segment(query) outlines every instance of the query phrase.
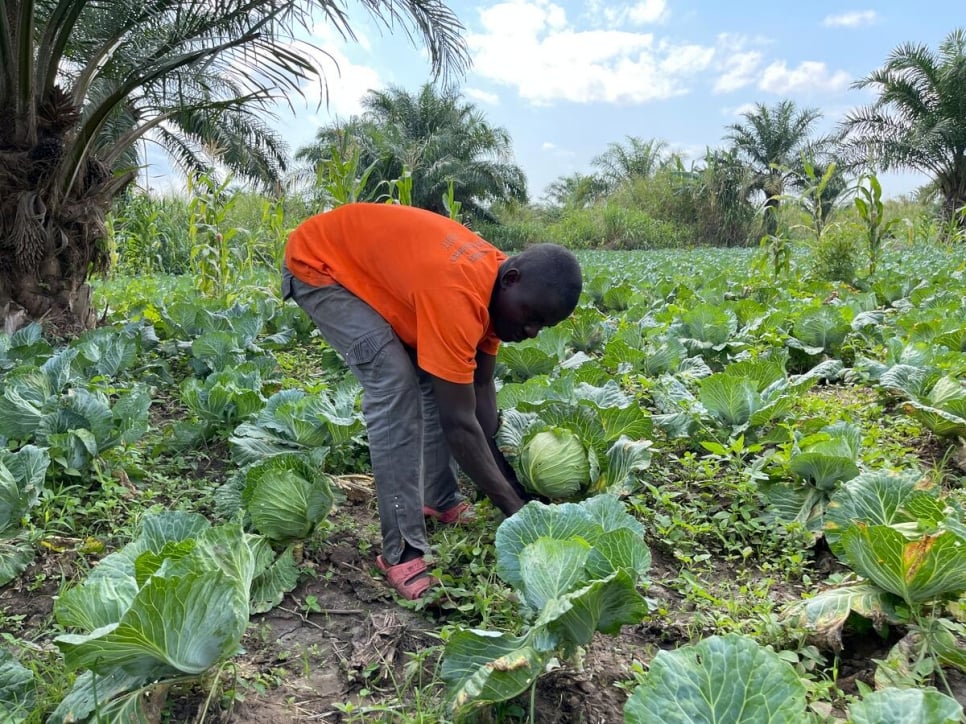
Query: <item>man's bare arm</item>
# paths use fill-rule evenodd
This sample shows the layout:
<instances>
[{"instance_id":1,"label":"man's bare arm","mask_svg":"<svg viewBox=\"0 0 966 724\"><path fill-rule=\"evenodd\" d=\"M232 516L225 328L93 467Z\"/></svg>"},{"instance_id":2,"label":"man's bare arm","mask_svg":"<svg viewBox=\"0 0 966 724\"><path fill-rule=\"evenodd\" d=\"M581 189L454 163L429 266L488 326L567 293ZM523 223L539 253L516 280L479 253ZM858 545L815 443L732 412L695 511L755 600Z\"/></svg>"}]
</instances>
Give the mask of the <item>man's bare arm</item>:
<instances>
[{"instance_id":1,"label":"man's bare arm","mask_svg":"<svg viewBox=\"0 0 966 724\"><path fill-rule=\"evenodd\" d=\"M453 455L462 469L505 515L512 515L524 505L524 501L500 469L492 449L492 436L498 423L494 395L492 420L481 421L477 416L478 404L476 396L477 385L473 383L461 384L450 382L434 377L433 384L442 427ZM484 430L481 422L492 426Z\"/></svg>"},{"instance_id":2,"label":"man's bare arm","mask_svg":"<svg viewBox=\"0 0 966 724\"><path fill-rule=\"evenodd\" d=\"M495 436L500 424L496 396L496 390L493 377L496 360L495 356L479 352L476 359L477 365L474 381L476 400L476 416L486 436L492 454L501 471L511 484L519 495L525 496L525 492L518 481L516 473L497 446Z\"/></svg>"}]
</instances>

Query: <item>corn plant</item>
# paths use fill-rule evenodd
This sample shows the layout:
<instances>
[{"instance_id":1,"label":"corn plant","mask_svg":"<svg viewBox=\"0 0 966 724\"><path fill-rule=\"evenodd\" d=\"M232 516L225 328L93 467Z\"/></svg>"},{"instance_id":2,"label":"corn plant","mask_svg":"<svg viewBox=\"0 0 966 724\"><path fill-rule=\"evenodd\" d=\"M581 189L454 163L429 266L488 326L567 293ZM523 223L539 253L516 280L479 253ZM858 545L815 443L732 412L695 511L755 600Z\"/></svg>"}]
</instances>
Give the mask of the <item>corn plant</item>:
<instances>
[{"instance_id":1,"label":"corn plant","mask_svg":"<svg viewBox=\"0 0 966 724\"><path fill-rule=\"evenodd\" d=\"M456 200L454 192L454 183L452 179L448 182L448 188L446 193L442 195L442 203L444 208L447 212L449 218L455 221L461 221L461 215L460 211L463 203Z\"/></svg>"},{"instance_id":2,"label":"corn plant","mask_svg":"<svg viewBox=\"0 0 966 724\"><path fill-rule=\"evenodd\" d=\"M234 263L231 242L241 229L235 228L224 228L226 219L238 199L238 193L228 193L229 178L220 184L208 175L194 175L188 177L188 188L191 199L189 203L189 232L191 269L194 276L196 289L205 296L222 298L226 295L230 280L238 271Z\"/></svg>"},{"instance_id":3,"label":"corn plant","mask_svg":"<svg viewBox=\"0 0 966 724\"><path fill-rule=\"evenodd\" d=\"M856 208L864 224L864 239L866 243L869 257L869 263L868 272L870 276L875 274L881 254L884 243L891 235L894 227L899 223L899 219L893 219L885 221L881 185L877 178L874 174L867 174L861 178L856 188L856 196L853 201Z\"/></svg>"},{"instance_id":4,"label":"corn plant","mask_svg":"<svg viewBox=\"0 0 966 724\"><path fill-rule=\"evenodd\" d=\"M391 192L385 203L394 203L407 206L412 206L412 200L413 178L410 168L404 166L403 171L399 177L390 182Z\"/></svg>"},{"instance_id":5,"label":"corn plant","mask_svg":"<svg viewBox=\"0 0 966 724\"><path fill-rule=\"evenodd\" d=\"M847 193L846 184L837 165L833 162L827 164L823 170L821 166L803 156L802 194L795 201L808 219L808 229L814 236L816 242L821 242L823 234L842 197Z\"/></svg>"},{"instance_id":6,"label":"corn plant","mask_svg":"<svg viewBox=\"0 0 966 724\"><path fill-rule=\"evenodd\" d=\"M317 165L315 188L323 193L323 203L329 202L334 206L363 201L372 201L376 198L373 192L367 192L369 178L379 161L375 161L360 170L361 150L356 144L343 144L341 148L335 144L330 147L328 157Z\"/></svg>"},{"instance_id":7,"label":"corn plant","mask_svg":"<svg viewBox=\"0 0 966 724\"><path fill-rule=\"evenodd\" d=\"M775 279L788 274L791 269L792 250L787 238L783 233L765 234L761 239L759 247L760 252L756 257L753 263L753 268L760 272L770 272Z\"/></svg>"},{"instance_id":8,"label":"corn plant","mask_svg":"<svg viewBox=\"0 0 966 724\"><path fill-rule=\"evenodd\" d=\"M269 261L274 269L279 269L284 259L284 250L288 235L290 231L285 220L285 208L284 201L280 199L275 201L264 201L262 206L261 221L261 227L268 234L269 254Z\"/></svg>"}]
</instances>

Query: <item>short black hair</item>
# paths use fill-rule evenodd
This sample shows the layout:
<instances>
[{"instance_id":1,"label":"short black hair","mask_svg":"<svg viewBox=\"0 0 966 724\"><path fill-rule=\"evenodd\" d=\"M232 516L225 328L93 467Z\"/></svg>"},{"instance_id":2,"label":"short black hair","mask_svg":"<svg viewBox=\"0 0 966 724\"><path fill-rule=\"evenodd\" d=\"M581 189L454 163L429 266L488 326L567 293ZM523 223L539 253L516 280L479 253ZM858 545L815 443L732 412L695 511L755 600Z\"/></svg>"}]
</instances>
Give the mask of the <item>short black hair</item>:
<instances>
[{"instance_id":1,"label":"short black hair","mask_svg":"<svg viewBox=\"0 0 966 724\"><path fill-rule=\"evenodd\" d=\"M548 243L541 243L526 247L522 252L512 257L512 263L520 272L524 284L537 284L557 301L559 309L569 315L577 306L582 289L582 272L576 256L569 250L556 244Z\"/></svg>"}]
</instances>

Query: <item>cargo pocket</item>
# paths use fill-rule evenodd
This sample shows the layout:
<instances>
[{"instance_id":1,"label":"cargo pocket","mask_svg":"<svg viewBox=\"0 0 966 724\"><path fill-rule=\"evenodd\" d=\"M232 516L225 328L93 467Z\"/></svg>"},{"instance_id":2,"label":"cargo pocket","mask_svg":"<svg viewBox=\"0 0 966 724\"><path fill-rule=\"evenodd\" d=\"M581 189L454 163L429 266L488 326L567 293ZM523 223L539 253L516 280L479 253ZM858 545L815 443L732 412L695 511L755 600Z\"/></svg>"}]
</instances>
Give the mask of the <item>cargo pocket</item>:
<instances>
[{"instance_id":1,"label":"cargo pocket","mask_svg":"<svg viewBox=\"0 0 966 724\"><path fill-rule=\"evenodd\" d=\"M345 356L346 362L350 367L365 369L371 371L379 364L380 352L391 342L396 338L395 332L388 325L371 331L353 342Z\"/></svg>"}]
</instances>

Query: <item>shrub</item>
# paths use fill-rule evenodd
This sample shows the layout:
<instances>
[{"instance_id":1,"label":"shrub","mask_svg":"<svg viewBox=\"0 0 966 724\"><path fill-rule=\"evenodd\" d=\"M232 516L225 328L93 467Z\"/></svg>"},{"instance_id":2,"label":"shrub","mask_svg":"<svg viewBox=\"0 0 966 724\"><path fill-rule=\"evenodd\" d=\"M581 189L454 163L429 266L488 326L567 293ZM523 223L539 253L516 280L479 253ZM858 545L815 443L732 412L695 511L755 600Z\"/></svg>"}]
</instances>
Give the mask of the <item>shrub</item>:
<instances>
[{"instance_id":1,"label":"shrub","mask_svg":"<svg viewBox=\"0 0 966 724\"><path fill-rule=\"evenodd\" d=\"M862 264L863 254L859 232L853 225L828 228L820 241L812 246L810 274L814 278L826 281L838 281L849 283L855 282L858 271Z\"/></svg>"}]
</instances>

